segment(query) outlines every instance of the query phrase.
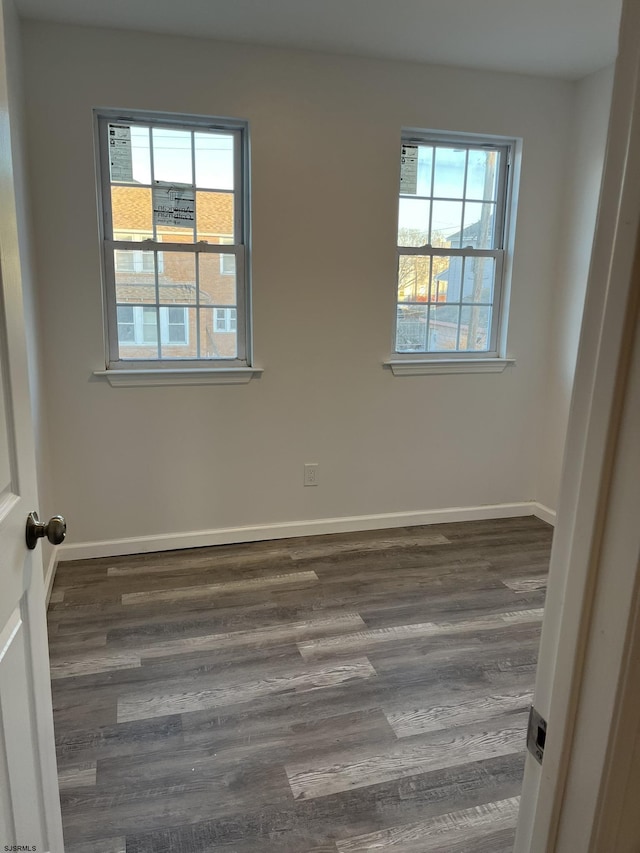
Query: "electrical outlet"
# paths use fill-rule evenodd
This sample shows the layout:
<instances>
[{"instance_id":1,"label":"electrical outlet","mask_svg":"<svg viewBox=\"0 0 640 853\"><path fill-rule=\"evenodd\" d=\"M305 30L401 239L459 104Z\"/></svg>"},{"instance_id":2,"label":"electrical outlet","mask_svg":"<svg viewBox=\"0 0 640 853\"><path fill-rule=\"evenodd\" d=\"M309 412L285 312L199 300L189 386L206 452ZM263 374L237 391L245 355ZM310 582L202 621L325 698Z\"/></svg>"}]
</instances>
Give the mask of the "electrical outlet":
<instances>
[{"instance_id":1,"label":"electrical outlet","mask_svg":"<svg viewBox=\"0 0 640 853\"><path fill-rule=\"evenodd\" d=\"M318 486L318 463L306 463L304 466L304 486Z\"/></svg>"}]
</instances>

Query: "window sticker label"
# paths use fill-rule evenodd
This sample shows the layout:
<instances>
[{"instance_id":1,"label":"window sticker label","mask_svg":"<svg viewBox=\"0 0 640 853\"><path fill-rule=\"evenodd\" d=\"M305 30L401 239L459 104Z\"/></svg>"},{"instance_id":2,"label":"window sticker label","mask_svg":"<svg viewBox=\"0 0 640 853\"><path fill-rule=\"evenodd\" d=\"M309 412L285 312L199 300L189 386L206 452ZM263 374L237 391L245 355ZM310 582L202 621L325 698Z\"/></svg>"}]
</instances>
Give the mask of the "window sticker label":
<instances>
[{"instance_id":1,"label":"window sticker label","mask_svg":"<svg viewBox=\"0 0 640 853\"><path fill-rule=\"evenodd\" d=\"M131 138L131 131L129 126L113 125L109 125L109 155L111 174L111 180L114 182L133 182L133 177L132 155Z\"/></svg>"},{"instance_id":2,"label":"window sticker label","mask_svg":"<svg viewBox=\"0 0 640 853\"><path fill-rule=\"evenodd\" d=\"M403 144L401 152L400 194L417 194L418 163L418 146L408 145Z\"/></svg>"},{"instance_id":3,"label":"window sticker label","mask_svg":"<svg viewBox=\"0 0 640 853\"><path fill-rule=\"evenodd\" d=\"M193 228L195 221L195 193L193 185L156 181L153 187L153 218L155 226L178 226Z\"/></svg>"}]
</instances>

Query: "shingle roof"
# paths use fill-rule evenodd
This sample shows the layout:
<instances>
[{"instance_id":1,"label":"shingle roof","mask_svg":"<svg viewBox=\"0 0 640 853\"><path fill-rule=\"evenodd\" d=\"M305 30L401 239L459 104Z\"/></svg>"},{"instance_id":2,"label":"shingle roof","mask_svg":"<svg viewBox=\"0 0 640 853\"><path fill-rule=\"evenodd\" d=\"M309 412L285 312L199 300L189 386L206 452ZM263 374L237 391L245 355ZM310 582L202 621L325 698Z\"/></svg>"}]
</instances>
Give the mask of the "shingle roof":
<instances>
[{"instance_id":1,"label":"shingle roof","mask_svg":"<svg viewBox=\"0 0 640 853\"><path fill-rule=\"evenodd\" d=\"M123 284L120 280L117 285L117 303L125 302L154 304L156 299L155 286L150 284L130 283ZM195 306L196 292L195 284L159 284L159 303L191 304ZM200 289L200 304L212 304L214 300L204 291Z\"/></svg>"}]
</instances>

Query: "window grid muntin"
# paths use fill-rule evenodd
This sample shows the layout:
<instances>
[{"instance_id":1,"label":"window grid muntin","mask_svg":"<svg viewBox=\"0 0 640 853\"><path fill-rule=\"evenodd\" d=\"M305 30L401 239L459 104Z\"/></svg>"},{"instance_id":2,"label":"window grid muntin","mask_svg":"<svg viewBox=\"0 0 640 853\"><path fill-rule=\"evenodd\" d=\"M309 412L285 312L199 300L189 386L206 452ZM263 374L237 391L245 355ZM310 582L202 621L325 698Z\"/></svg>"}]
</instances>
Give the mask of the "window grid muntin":
<instances>
[{"instance_id":1,"label":"window grid muntin","mask_svg":"<svg viewBox=\"0 0 640 853\"><path fill-rule=\"evenodd\" d=\"M236 314L236 354L231 357L197 357L179 360L197 365L204 363L248 364L250 355L249 344L250 325L247 313L249 287L247 277L246 255L249 236L249 183L248 160L249 154L246 122L222 119L214 120L195 116L177 117L175 121L161 116L122 113L111 110L96 111L98 150L101 180L100 191L102 216L100 227L103 243L103 265L105 276L104 300L107 329L107 357L109 365L113 367L124 361L119 352L117 313L118 305L132 303L117 303L115 297L115 276L114 249L153 251L156 289L156 307L160 306L158 299L158 251L192 251L196 253L196 276L199 277L198 256L205 252L235 254L235 304ZM164 128L187 131L191 134L193 185L194 192L231 194L234 200L233 213L234 244L214 244L195 242L198 219L194 222L194 243L173 243L154 240L132 241L114 240L111 200L111 186L121 186L152 189L154 180L152 128ZM112 181L107 140L109 125L117 123L148 127L151 184ZM205 132L233 137L233 160L234 190L197 187L195 163L195 132ZM150 361L143 359L125 359L129 366L134 361L137 368L169 369L176 358L161 358L161 336L159 328L158 358ZM197 305L196 326L198 338L198 354L202 351L200 339L200 309L216 307L212 305ZM153 222L154 236L158 236Z\"/></svg>"},{"instance_id":2,"label":"window grid muntin","mask_svg":"<svg viewBox=\"0 0 640 853\"><path fill-rule=\"evenodd\" d=\"M432 148L431 163L430 196L399 192L399 199L416 199L429 202L428 240L432 240L434 200L462 202L461 223L461 244L464 227L464 209L467 203L492 203L495 209L495 219L493 233L493 249L482 249L443 247L434 247L429 243L422 246L397 246L398 268L396 288L396 310L394 344L394 351L399 357L432 356L452 358L498 357L498 337L501 325L504 258L504 244L506 232L508 177L512 144L507 142L471 141L443 135L430 135L418 136L413 134L404 134L400 145L414 145ZM433 257L444 256L462 256L464 265L466 257L494 257L493 301L489 303L462 302L464 287L464 269L460 285L460 301L449 303L433 302ZM459 341L463 307L488 307L492 313L486 350L429 350L429 333L432 312L436 307L450 305L458 310L457 340ZM436 157L435 151L438 147L445 148L454 147L465 148L465 168L462 199L446 196L434 196ZM399 301L398 296L399 279L399 260L401 255L413 255L430 259L429 270L429 294L427 303ZM489 199L466 198L468 179L469 154L471 150L495 151L499 154L494 185L495 198ZM398 349L399 329L398 315L400 307L411 304L426 307L426 340L425 349L402 350Z\"/></svg>"},{"instance_id":3,"label":"window grid muntin","mask_svg":"<svg viewBox=\"0 0 640 853\"><path fill-rule=\"evenodd\" d=\"M236 331L237 327L237 309L232 306L218 306L214 305L209 307L213 308L213 312L215 331L222 333L227 333ZM221 317L219 312L223 312ZM220 326L220 320L222 320L222 324Z\"/></svg>"},{"instance_id":4,"label":"window grid muntin","mask_svg":"<svg viewBox=\"0 0 640 853\"><path fill-rule=\"evenodd\" d=\"M120 327L123 326L129 327L132 335L131 341L126 341L123 334L122 340L125 345L131 343L135 344L135 314L133 305L121 305L117 309L118 336L120 341ZM124 313L121 309L127 309L130 308L130 319L123 317Z\"/></svg>"},{"instance_id":5,"label":"window grid muntin","mask_svg":"<svg viewBox=\"0 0 640 853\"><path fill-rule=\"evenodd\" d=\"M151 190L152 218L152 236L155 241L157 238L157 234L156 225L153 218L153 186L155 175L155 167L152 125L147 127L149 138L150 174ZM159 308L156 309L156 319L157 331L156 335L157 351L157 359L160 360L162 351L161 346L161 335L160 312ZM157 251L154 251L155 301L159 306L159 277ZM112 230L111 236L113 239L114 235ZM118 343L118 355L119 354L119 341Z\"/></svg>"},{"instance_id":6,"label":"window grid muntin","mask_svg":"<svg viewBox=\"0 0 640 853\"><path fill-rule=\"evenodd\" d=\"M192 129L190 134L191 144L191 160L192 178L194 190L194 232L193 237L195 243L197 241L198 231L198 195L196 179L195 134L195 130ZM195 316L196 334L196 354L201 357L200 324L200 318L199 255L195 254L195 268L194 272L196 292L196 312ZM236 235L234 231L234 240Z\"/></svg>"}]
</instances>

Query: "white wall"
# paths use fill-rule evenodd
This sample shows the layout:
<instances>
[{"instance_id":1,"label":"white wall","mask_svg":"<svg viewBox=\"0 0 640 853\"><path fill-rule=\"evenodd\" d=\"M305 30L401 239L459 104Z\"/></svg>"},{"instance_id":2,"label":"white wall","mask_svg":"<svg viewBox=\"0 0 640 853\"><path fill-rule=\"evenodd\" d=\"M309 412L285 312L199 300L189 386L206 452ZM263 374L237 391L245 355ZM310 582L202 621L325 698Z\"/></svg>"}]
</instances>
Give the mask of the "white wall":
<instances>
[{"instance_id":1,"label":"white wall","mask_svg":"<svg viewBox=\"0 0 640 853\"><path fill-rule=\"evenodd\" d=\"M536 497L543 504L555 510L557 504L566 435L587 280L602 176L614 71L613 65L586 77L577 84L572 127L572 152L569 165L565 219L557 285L552 297L548 373L546 384L547 393L541 411L539 476L536 488Z\"/></svg>"},{"instance_id":2,"label":"white wall","mask_svg":"<svg viewBox=\"0 0 640 853\"><path fill-rule=\"evenodd\" d=\"M56 508L67 515L72 543L308 519L528 501L535 497L539 414L544 394L549 312L554 291L574 85L563 81L225 44L207 41L29 22L24 28L30 158L47 384L55 390L48 402ZM91 108L121 107L234 116L250 120L252 147L253 273L256 364L266 369L263 378L244 386L113 388L91 375L104 365ZM508 347L518 364L501 374L394 378L380 363L390 355L393 315L399 138L402 125L522 137L523 151ZM320 463L320 487L302 488L303 462Z\"/></svg>"}]
</instances>

